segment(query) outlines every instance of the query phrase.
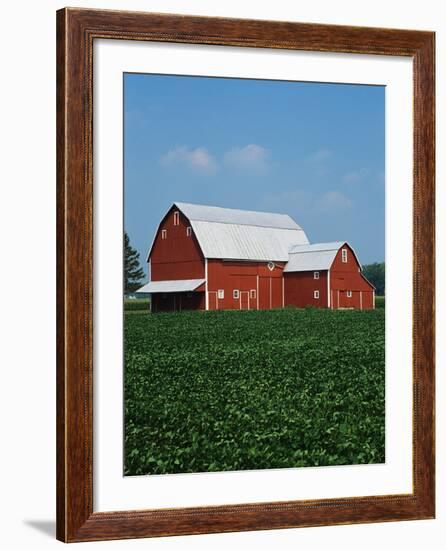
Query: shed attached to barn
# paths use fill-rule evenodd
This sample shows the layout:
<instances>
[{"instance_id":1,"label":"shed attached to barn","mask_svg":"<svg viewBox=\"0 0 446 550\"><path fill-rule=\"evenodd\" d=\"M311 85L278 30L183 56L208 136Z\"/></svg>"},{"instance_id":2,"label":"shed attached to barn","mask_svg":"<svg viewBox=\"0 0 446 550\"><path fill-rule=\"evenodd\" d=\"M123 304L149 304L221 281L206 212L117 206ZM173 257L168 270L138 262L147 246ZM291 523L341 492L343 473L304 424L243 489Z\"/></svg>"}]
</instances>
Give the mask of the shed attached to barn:
<instances>
[{"instance_id":1,"label":"shed attached to barn","mask_svg":"<svg viewBox=\"0 0 446 550\"><path fill-rule=\"evenodd\" d=\"M292 305L297 307L314 306L334 309L343 308L374 309L374 287L362 274L359 261L352 247L346 241L310 245L303 229L289 215L230 209L177 202L172 205L159 224L147 257L151 281L139 291L152 293L151 311L180 311L184 309L270 309Z\"/></svg>"}]
</instances>

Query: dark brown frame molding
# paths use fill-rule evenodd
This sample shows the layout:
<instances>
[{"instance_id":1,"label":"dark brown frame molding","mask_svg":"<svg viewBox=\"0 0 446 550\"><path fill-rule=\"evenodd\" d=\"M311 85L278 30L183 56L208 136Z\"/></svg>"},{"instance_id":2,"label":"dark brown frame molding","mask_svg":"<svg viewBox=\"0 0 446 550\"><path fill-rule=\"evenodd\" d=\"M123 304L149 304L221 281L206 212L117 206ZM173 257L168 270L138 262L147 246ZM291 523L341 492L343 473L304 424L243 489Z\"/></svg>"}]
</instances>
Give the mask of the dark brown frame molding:
<instances>
[{"instance_id":1,"label":"dark brown frame molding","mask_svg":"<svg viewBox=\"0 0 446 550\"><path fill-rule=\"evenodd\" d=\"M435 505L434 436L434 46L435 36L432 32L203 17L66 8L57 12L57 538L66 542L267 529L433 518ZM202 44L315 51L407 56L413 58L414 76L414 132L413 231L414 239L413 270L414 309L413 324L413 493L409 494L219 506L192 508L111 512L93 512L93 407L92 380L94 367L92 357L93 335L93 153L92 144L93 42L96 38Z\"/></svg>"}]
</instances>

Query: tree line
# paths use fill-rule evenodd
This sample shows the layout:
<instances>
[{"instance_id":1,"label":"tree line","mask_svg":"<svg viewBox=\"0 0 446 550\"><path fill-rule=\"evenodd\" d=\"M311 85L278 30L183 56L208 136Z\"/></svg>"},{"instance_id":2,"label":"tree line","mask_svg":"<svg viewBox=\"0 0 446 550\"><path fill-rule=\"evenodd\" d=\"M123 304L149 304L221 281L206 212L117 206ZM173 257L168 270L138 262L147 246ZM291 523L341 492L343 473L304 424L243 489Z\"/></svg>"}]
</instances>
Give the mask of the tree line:
<instances>
[{"instance_id":1,"label":"tree line","mask_svg":"<svg viewBox=\"0 0 446 550\"><path fill-rule=\"evenodd\" d=\"M124 236L124 293L127 294L134 292L142 286L145 274L140 264L140 254L131 246L128 234L125 231Z\"/></svg>"},{"instance_id":2,"label":"tree line","mask_svg":"<svg viewBox=\"0 0 446 550\"><path fill-rule=\"evenodd\" d=\"M371 264L365 265L363 267L363 274L375 287L375 292L377 296L385 296L385 262L378 263L376 262Z\"/></svg>"}]
</instances>

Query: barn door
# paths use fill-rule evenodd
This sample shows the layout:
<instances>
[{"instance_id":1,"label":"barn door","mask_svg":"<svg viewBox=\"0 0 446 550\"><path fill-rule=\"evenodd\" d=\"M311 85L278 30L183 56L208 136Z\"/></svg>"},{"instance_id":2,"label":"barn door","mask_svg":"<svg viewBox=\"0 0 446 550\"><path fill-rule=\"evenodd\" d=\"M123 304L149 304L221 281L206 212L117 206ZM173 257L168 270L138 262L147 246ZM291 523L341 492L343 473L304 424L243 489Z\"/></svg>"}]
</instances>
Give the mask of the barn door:
<instances>
[{"instance_id":1,"label":"barn door","mask_svg":"<svg viewBox=\"0 0 446 550\"><path fill-rule=\"evenodd\" d=\"M241 291L240 294L240 309L245 310L250 309L249 306L249 291Z\"/></svg>"},{"instance_id":2,"label":"barn door","mask_svg":"<svg viewBox=\"0 0 446 550\"><path fill-rule=\"evenodd\" d=\"M208 291L208 309L210 310L214 310L218 309L218 305L217 292L215 291Z\"/></svg>"},{"instance_id":3,"label":"barn door","mask_svg":"<svg viewBox=\"0 0 446 550\"><path fill-rule=\"evenodd\" d=\"M360 309L359 296L359 292L355 291L339 290L339 308L344 309L356 309L354 308Z\"/></svg>"},{"instance_id":4,"label":"barn door","mask_svg":"<svg viewBox=\"0 0 446 550\"><path fill-rule=\"evenodd\" d=\"M344 309L348 307L348 303L345 290L338 290L338 306L340 309Z\"/></svg>"}]
</instances>

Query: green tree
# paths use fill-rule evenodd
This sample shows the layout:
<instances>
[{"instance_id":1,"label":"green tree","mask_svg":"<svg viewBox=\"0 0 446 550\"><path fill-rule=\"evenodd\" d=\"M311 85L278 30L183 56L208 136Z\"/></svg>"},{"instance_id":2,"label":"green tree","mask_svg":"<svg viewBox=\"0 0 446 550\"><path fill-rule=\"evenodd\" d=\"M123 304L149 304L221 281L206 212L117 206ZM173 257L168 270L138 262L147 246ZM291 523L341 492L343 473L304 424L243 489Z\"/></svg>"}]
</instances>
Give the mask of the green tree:
<instances>
[{"instance_id":1,"label":"green tree","mask_svg":"<svg viewBox=\"0 0 446 550\"><path fill-rule=\"evenodd\" d=\"M124 234L124 292L125 294L133 292L142 286L142 281L145 277L144 272L140 265L140 255L130 244L130 240L126 231Z\"/></svg>"},{"instance_id":2,"label":"green tree","mask_svg":"<svg viewBox=\"0 0 446 550\"><path fill-rule=\"evenodd\" d=\"M375 286L376 291L376 295L381 296L385 296L385 263L383 262L379 263L375 263L363 266L363 273L366 278Z\"/></svg>"}]
</instances>

